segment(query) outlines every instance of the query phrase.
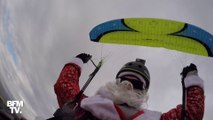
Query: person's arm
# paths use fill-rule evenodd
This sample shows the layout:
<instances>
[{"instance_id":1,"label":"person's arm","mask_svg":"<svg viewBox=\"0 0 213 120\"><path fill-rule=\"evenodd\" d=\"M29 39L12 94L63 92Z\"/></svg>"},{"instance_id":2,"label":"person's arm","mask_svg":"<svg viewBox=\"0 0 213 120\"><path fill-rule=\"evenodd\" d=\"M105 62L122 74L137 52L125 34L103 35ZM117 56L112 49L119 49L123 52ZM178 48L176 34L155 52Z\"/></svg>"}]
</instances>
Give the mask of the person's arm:
<instances>
[{"instance_id":1,"label":"person's arm","mask_svg":"<svg viewBox=\"0 0 213 120\"><path fill-rule=\"evenodd\" d=\"M81 72L81 68L83 64L84 63L88 62L88 61L91 57L90 55L86 54L82 53L84 54L80 54L74 58L71 62L66 64L62 70L56 83L54 86L55 93L56 93L59 106L62 107L68 100L72 100L79 92L80 90L79 83L79 79Z\"/></svg>"},{"instance_id":2,"label":"person's arm","mask_svg":"<svg viewBox=\"0 0 213 120\"><path fill-rule=\"evenodd\" d=\"M201 120L203 119L204 111L204 106L205 108L204 102L205 104L204 87L203 80L199 77L197 73L197 69L191 69L191 70L187 68L189 70L185 71L185 72L183 76L184 78L185 86L187 89L187 98L186 102L187 108L186 106L187 112L187 120ZM179 105L175 108L174 108L167 112L162 114L161 119L162 120L181 120L181 117L182 105ZM183 71L182 74L184 71L183 69Z\"/></svg>"}]
</instances>

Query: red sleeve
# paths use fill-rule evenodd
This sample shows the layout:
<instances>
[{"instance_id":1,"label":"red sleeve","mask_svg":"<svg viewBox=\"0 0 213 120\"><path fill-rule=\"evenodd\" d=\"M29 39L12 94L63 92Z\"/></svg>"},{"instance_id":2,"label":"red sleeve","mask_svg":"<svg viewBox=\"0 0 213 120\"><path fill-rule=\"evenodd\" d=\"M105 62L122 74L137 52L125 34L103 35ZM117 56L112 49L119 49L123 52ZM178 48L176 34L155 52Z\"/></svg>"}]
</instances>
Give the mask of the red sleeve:
<instances>
[{"instance_id":1,"label":"red sleeve","mask_svg":"<svg viewBox=\"0 0 213 120\"><path fill-rule=\"evenodd\" d=\"M80 90L79 85L80 69L81 68L77 65L72 63L67 63L62 70L56 83L54 86L55 93L56 93L59 106L62 107L67 101L71 99L71 100L78 94Z\"/></svg>"},{"instance_id":2,"label":"red sleeve","mask_svg":"<svg viewBox=\"0 0 213 120\"><path fill-rule=\"evenodd\" d=\"M204 93L203 89L199 87L195 86L187 88L187 106L188 116L188 120L201 120L203 119L204 111L204 99L205 101ZM171 110L167 112L162 114L161 119L162 120L181 120L181 117L182 105L178 105L176 108L172 109Z\"/></svg>"}]
</instances>

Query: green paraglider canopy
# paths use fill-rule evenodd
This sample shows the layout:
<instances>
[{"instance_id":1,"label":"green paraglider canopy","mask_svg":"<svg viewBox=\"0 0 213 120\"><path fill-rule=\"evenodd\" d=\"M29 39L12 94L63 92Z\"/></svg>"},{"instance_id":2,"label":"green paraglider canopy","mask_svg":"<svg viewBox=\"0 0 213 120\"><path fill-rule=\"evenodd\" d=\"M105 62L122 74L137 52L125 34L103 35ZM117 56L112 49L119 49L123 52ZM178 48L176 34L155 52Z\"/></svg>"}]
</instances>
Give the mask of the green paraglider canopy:
<instances>
[{"instance_id":1,"label":"green paraglider canopy","mask_svg":"<svg viewBox=\"0 0 213 120\"><path fill-rule=\"evenodd\" d=\"M169 49L198 55L207 56L213 57L213 35L202 29L196 26L186 23L175 21L162 19L146 18L127 18L123 19L119 19L108 21L97 26L92 29L90 33L90 37L91 41L103 43L119 44L134 45L153 47L161 47Z\"/></svg>"}]
</instances>

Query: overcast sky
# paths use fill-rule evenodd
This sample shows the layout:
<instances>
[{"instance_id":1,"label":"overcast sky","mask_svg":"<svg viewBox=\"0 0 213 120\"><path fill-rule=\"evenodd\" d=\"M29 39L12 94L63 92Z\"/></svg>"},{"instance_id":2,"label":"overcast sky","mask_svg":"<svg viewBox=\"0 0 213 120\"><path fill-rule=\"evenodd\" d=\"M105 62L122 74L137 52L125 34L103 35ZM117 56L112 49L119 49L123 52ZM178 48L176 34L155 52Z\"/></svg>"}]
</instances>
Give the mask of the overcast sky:
<instances>
[{"instance_id":1,"label":"overcast sky","mask_svg":"<svg viewBox=\"0 0 213 120\"><path fill-rule=\"evenodd\" d=\"M212 92L213 78L212 74L213 68L213 58L201 57L177 52L160 48L154 48L118 45L98 44L89 41L89 31L97 25L106 21L114 19L132 17L138 17L159 18L175 20L189 23L200 27L213 34L213 18L212 14L213 8L213 0L207 0L146 0L86 0L20 0L16 1L0 0L0 80L6 95L15 100L24 100L23 114L29 119L34 119L39 116L42 118L50 118L58 106L53 87L64 64L70 61L73 57L82 52L86 52L93 55L93 60L98 63L101 58L105 60L102 68L85 92L88 95L93 95L100 86L109 81L113 81L117 72L122 65L138 57L147 60L146 64L149 69L151 76L151 84L149 92L149 96L148 109L165 112L182 102L182 92L180 78L180 73L183 67L190 64L192 62L196 64L199 70L199 74L205 80L206 107L205 110L205 120L209 120L212 118L211 111L213 111L213 104L210 102L213 98ZM84 66L80 80L81 87L94 68L90 62Z\"/></svg>"}]
</instances>

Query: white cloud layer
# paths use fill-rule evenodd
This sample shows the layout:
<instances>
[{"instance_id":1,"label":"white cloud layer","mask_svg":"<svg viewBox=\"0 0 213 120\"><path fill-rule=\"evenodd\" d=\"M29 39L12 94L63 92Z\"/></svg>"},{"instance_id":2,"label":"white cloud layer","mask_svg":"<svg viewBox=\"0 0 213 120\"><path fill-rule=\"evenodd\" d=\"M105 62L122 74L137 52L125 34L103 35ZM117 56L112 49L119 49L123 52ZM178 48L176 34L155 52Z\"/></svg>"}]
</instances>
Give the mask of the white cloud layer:
<instances>
[{"instance_id":1,"label":"white cloud layer","mask_svg":"<svg viewBox=\"0 0 213 120\"><path fill-rule=\"evenodd\" d=\"M191 0L183 1L177 0L173 1L169 0L151 0L147 1L143 0L128 1L118 0L107 0L103 1L95 0L83 1L59 0L24 0L14 1L0 0L0 45L0 79L8 96L20 100L24 100L25 106L22 113L29 119L33 119L38 116L45 118L50 118L58 106L54 92L53 87L64 64L70 60L76 55L82 52L86 52L93 55L94 61L98 62L102 56L106 58L103 66L100 71L87 89L86 94L91 95L102 85L107 82L113 80L117 72L124 63L133 60L137 57L146 59L151 75L151 84L149 93L150 95L148 108L165 112L180 103L182 95L180 77L179 73L181 72L183 67L193 62L198 66L200 76L204 79L205 83L206 104L205 117L206 120L211 119L211 113L213 106L210 101L213 97L211 94L213 81L212 80L213 63L212 58L200 57L193 55L188 55L170 50L142 47L118 45L98 44L89 41L88 33L96 25L106 21L119 18L134 17L146 17L170 19L190 23L199 26L213 34L213 17L210 12L213 11L212 5L213 1L209 0L202 1L198 0ZM81 86L86 80L89 74L95 68L89 63L84 66L81 78ZM14 52L17 60L14 60L13 54L9 50L6 44L10 37L12 42Z\"/></svg>"}]
</instances>

